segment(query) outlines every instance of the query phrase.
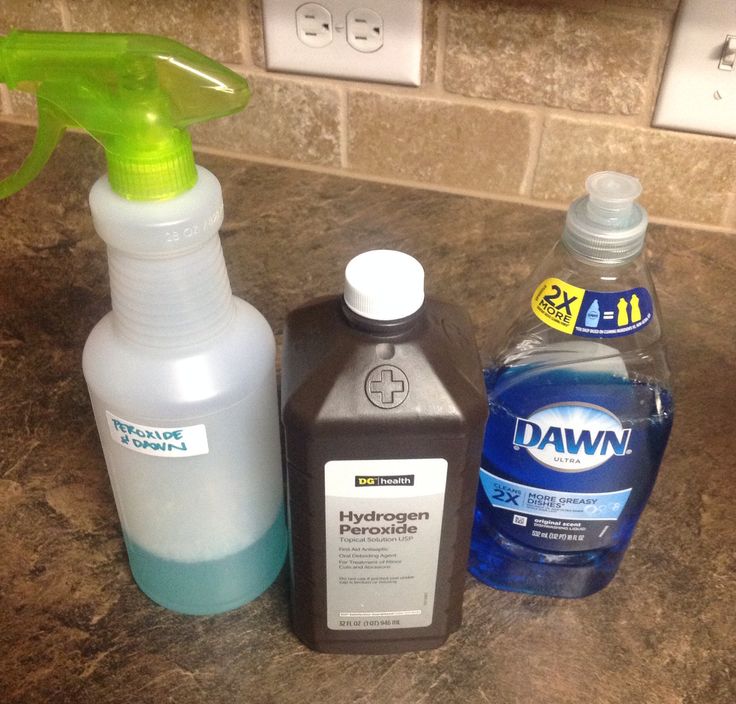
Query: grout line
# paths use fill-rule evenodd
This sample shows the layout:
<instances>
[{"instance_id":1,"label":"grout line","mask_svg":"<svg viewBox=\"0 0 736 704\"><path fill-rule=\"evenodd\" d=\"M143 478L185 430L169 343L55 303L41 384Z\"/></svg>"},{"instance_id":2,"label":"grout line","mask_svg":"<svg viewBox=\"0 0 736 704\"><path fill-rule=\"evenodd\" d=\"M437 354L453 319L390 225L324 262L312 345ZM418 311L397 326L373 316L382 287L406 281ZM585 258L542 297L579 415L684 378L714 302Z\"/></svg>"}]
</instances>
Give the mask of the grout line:
<instances>
[{"instance_id":1,"label":"grout line","mask_svg":"<svg viewBox=\"0 0 736 704\"><path fill-rule=\"evenodd\" d=\"M696 141L711 141L720 140L732 142L736 142L736 140L732 137L658 127L630 122L624 122L613 119L609 116L597 113L586 113L556 109L544 108L548 117L554 117L566 120L579 125L602 126L609 126L634 130L644 131L654 135L665 133L671 138L678 136Z\"/></svg>"},{"instance_id":2,"label":"grout line","mask_svg":"<svg viewBox=\"0 0 736 704\"><path fill-rule=\"evenodd\" d=\"M667 22L663 14L658 34L653 43L655 51L647 73L647 90L642 113L642 117L646 122L646 126L651 127L652 121L658 98L662 76L664 72L669 47L675 23L675 13L671 13Z\"/></svg>"},{"instance_id":3,"label":"grout line","mask_svg":"<svg viewBox=\"0 0 736 704\"><path fill-rule=\"evenodd\" d=\"M72 31L72 21L71 12L66 1L67 0L56 0L56 5L59 11L61 17L62 23L62 27L64 31Z\"/></svg>"},{"instance_id":4,"label":"grout line","mask_svg":"<svg viewBox=\"0 0 736 704\"><path fill-rule=\"evenodd\" d=\"M524 196L531 197L535 177L540 159L541 148L544 134L547 122L547 116L543 111L539 111L537 115L530 120L530 139L525 172L522 178L519 190L519 195Z\"/></svg>"},{"instance_id":5,"label":"grout line","mask_svg":"<svg viewBox=\"0 0 736 704\"><path fill-rule=\"evenodd\" d=\"M457 196L470 197L564 212L569 208L569 202L543 201L524 196L497 192L488 192L393 178L377 176L371 174L353 171L345 171L340 168L313 164L299 163L274 158L251 155L235 155L227 150L208 147L195 146L196 152L232 159L277 167L295 169L319 174L375 183L381 185L405 187ZM653 216L649 218L651 223L672 227L724 234L736 234L736 227L732 227L685 221L667 217Z\"/></svg>"},{"instance_id":6,"label":"grout line","mask_svg":"<svg viewBox=\"0 0 736 704\"><path fill-rule=\"evenodd\" d=\"M231 150L195 145L196 152L227 158L236 161L242 161L300 170L320 174L369 182L384 185L412 188L451 195L477 198L565 212L570 204L565 202L537 200L527 196L495 192L488 192L393 178L376 176L371 174L345 170L341 168L301 163L261 156L234 154ZM736 194L731 194L722 225L714 225L658 216L650 216L650 222L665 226L714 233L736 235ZM35 121L24 117L4 115L0 122L28 127L35 127Z\"/></svg>"},{"instance_id":7,"label":"grout line","mask_svg":"<svg viewBox=\"0 0 736 704\"><path fill-rule=\"evenodd\" d=\"M276 80L283 80L308 84L314 84L333 89L343 87L350 89L375 92L393 96L402 95L408 97L418 97L431 95L431 85L428 89L423 86L414 86L337 78L310 74L303 74L280 71L272 71L255 65L248 68L251 73L272 78Z\"/></svg>"},{"instance_id":8,"label":"grout line","mask_svg":"<svg viewBox=\"0 0 736 704\"><path fill-rule=\"evenodd\" d=\"M345 87L339 91L338 116L340 147L340 160L342 169L349 169L349 140L350 134L349 111L349 88Z\"/></svg>"},{"instance_id":9,"label":"grout line","mask_svg":"<svg viewBox=\"0 0 736 704\"><path fill-rule=\"evenodd\" d=\"M610 15L643 16L653 16L665 14L673 14L677 11L655 7L641 7L619 3L614 0L586 0L583 2L580 0L555 0L555 4L559 7L580 12L585 12L591 14L596 14L605 13Z\"/></svg>"},{"instance_id":10,"label":"grout line","mask_svg":"<svg viewBox=\"0 0 736 704\"><path fill-rule=\"evenodd\" d=\"M290 168L312 172L319 174L340 177L345 177L379 184L400 186L456 195L474 197L489 200L500 200L519 203L528 203L529 199L514 195L480 191L426 183L417 181L396 179L355 171L345 171L338 167L332 167L315 164L301 163L270 157L255 155L236 155L226 149L222 149L195 145L195 152L243 161L285 168ZM568 205L545 203L544 207L549 207L555 209L566 209Z\"/></svg>"},{"instance_id":11,"label":"grout line","mask_svg":"<svg viewBox=\"0 0 736 704\"><path fill-rule=\"evenodd\" d=\"M35 119L17 115L12 114L2 115L2 122L10 124L25 126L30 127L36 127L37 123Z\"/></svg>"},{"instance_id":12,"label":"grout line","mask_svg":"<svg viewBox=\"0 0 736 704\"><path fill-rule=\"evenodd\" d=\"M12 104L10 98L9 90L5 84L0 84L0 114L2 114L4 120L8 117L12 116Z\"/></svg>"},{"instance_id":13,"label":"grout line","mask_svg":"<svg viewBox=\"0 0 736 704\"><path fill-rule=\"evenodd\" d=\"M417 87L362 81L344 80L320 76L271 71L254 66L248 68L249 73L271 77L275 79L319 85L335 89L344 86L349 90L353 89L385 96L433 100L464 106L474 106L492 110L515 111L538 114L540 110L547 116L556 116L587 123L606 124L631 128L656 129L642 122L642 114L636 115L611 114L595 112L590 112L553 107L537 104L467 96L446 91L437 84L433 84ZM242 67L232 66L233 69L242 70Z\"/></svg>"},{"instance_id":14,"label":"grout line","mask_svg":"<svg viewBox=\"0 0 736 704\"><path fill-rule=\"evenodd\" d=\"M723 226L732 230L736 229L736 193L731 192L728 196L726 207L724 211L722 222Z\"/></svg>"},{"instance_id":15,"label":"grout line","mask_svg":"<svg viewBox=\"0 0 736 704\"><path fill-rule=\"evenodd\" d=\"M242 0L238 4L239 40L239 44L242 55L242 68L247 69L254 64L250 40L250 26L248 17L247 0Z\"/></svg>"},{"instance_id":16,"label":"grout line","mask_svg":"<svg viewBox=\"0 0 736 704\"><path fill-rule=\"evenodd\" d=\"M445 2L438 2L436 29L437 35L433 86L437 95L444 95L445 54L447 45L447 40L448 10Z\"/></svg>"},{"instance_id":17,"label":"grout line","mask_svg":"<svg viewBox=\"0 0 736 704\"><path fill-rule=\"evenodd\" d=\"M451 105L469 106L508 112L521 112L531 115L536 115L542 107L537 105L468 97L439 90L435 92L432 86L426 88L378 83L333 79L326 77L270 71L257 67L247 69L250 74L264 76L278 80L315 85L336 90L344 88L348 91L365 92L385 97L402 97L408 100L431 100ZM581 114L569 111L560 111L564 114L574 116ZM242 71L242 67L228 65L235 70ZM599 116L595 113L585 113L584 115Z\"/></svg>"}]
</instances>

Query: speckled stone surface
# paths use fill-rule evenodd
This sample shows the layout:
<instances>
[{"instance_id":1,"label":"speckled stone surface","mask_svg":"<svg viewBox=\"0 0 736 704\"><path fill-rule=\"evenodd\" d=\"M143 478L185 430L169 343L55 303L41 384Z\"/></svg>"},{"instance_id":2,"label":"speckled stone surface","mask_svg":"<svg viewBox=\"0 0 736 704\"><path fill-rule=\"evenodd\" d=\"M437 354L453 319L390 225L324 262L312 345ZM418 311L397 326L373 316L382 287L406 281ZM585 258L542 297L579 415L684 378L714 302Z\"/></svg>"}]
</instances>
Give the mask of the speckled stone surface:
<instances>
[{"instance_id":1,"label":"speckled stone surface","mask_svg":"<svg viewBox=\"0 0 736 704\"><path fill-rule=\"evenodd\" d=\"M253 92L247 110L225 118L199 124L192 129L192 136L195 142L225 150L229 153L240 151L253 155L335 167L340 167L340 97L336 88L302 83L292 78L274 78L262 75L247 76Z\"/></svg>"},{"instance_id":2,"label":"speckled stone surface","mask_svg":"<svg viewBox=\"0 0 736 704\"><path fill-rule=\"evenodd\" d=\"M50 3L45 0L4 0L0 14L0 34L4 34L15 28L31 28L36 30L55 31L60 31L63 27L61 10L57 3Z\"/></svg>"},{"instance_id":3,"label":"speckled stone surface","mask_svg":"<svg viewBox=\"0 0 736 704\"><path fill-rule=\"evenodd\" d=\"M728 212L733 185L730 167L736 153L736 143L733 139L705 137L701 135L601 123L584 123L564 117L552 117L545 124L532 191L533 198L566 202L578 196L575 184L582 184L587 174L602 170L617 170L638 175L644 187L642 201L651 214L694 222L719 223L734 227L735 222L723 222Z\"/></svg>"},{"instance_id":4,"label":"speckled stone surface","mask_svg":"<svg viewBox=\"0 0 736 704\"><path fill-rule=\"evenodd\" d=\"M254 602L226 615L204 618L177 616L149 602L131 580L112 498L80 369L83 340L109 306L104 250L91 230L86 193L102 166L98 152L79 136L68 136L42 176L25 191L0 204L0 400L3 422L0 435L0 699L5 704L162 704L286 704L308 702L378 704L466 703L729 704L736 700L736 552L733 409L736 386L734 296L736 237L652 226L649 250L669 335L678 414L661 475L618 576L607 589L584 600L565 601L498 592L467 578L464 625L440 650L394 656L327 656L308 651L289 631L285 577ZM561 213L203 156L200 160L223 182L227 216L221 232L234 290L263 310L280 339L285 311L312 296L338 290L345 262L358 251L377 246L400 247L425 263L431 293L467 304L482 344L490 342L490 323L505 315L500 303L557 238L564 218ZM8 172L30 145L31 129L3 125L0 134L0 172Z\"/></svg>"},{"instance_id":5,"label":"speckled stone surface","mask_svg":"<svg viewBox=\"0 0 736 704\"><path fill-rule=\"evenodd\" d=\"M391 178L409 179L426 183L515 195L519 193L525 171L525 162L518 155L528 153L532 131L532 117L525 112L477 105L460 105L438 100L381 95L360 91L351 91L348 96L348 168Z\"/></svg>"},{"instance_id":6,"label":"speckled stone surface","mask_svg":"<svg viewBox=\"0 0 736 704\"><path fill-rule=\"evenodd\" d=\"M660 49L652 38L661 34L662 17L635 15L624 11L614 14L577 7L572 10L557 3L536 2L453 0L449 5L444 84L448 91L469 96L612 114L636 115L644 111L646 96L646 80Z\"/></svg>"},{"instance_id":7,"label":"speckled stone surface","mask_svg":"<svg viewBox=\"0 0 736 704\"><path fill-rule=\"evenodd\" d=\"M125 2L104 0L66 0L71 31L88 32L135 32L164 35L178 40L220 61L232 63L242 63L244 59L240 35L239 3L235 0L131 0Z\"/></svg>"}]
</instances>

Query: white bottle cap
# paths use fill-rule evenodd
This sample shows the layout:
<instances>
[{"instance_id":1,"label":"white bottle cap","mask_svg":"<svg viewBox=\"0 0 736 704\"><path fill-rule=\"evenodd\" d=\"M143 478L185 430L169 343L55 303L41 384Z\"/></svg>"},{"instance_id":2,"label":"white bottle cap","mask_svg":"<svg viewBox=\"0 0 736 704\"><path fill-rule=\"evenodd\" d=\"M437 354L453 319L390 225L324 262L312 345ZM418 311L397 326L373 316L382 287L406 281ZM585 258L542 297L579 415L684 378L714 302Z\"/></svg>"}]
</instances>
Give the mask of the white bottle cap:
<instances>
[{"instance_id":1,"label":"white bottle cap","mask_svg":"<svg viewBox=\"0 0 736 704\"><path fill-rule=\"evenodd\" d=\"M347 265L345 271L344 299L348 308L359 315L369 319L385 321L404 318L414 313L422 306L424 299L424 271L420 263L408 254L392 250L372 250L356 256Z\"/></svg>"}]
</instances>

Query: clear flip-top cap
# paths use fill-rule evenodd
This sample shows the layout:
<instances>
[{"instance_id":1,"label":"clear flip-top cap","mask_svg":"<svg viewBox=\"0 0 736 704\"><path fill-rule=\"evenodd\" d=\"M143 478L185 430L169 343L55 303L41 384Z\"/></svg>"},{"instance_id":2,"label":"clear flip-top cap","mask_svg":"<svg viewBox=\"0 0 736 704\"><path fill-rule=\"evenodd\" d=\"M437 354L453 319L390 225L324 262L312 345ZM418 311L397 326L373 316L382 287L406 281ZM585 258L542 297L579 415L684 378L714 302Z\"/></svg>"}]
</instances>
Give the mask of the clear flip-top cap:
<instances>
[{"instance_id":1,"label":"clear flip-top cap","mask_svg":"<svg viewBox=\"0 0 736 704\"><path fill-rule=\"evenodd\" d=\"M356 256L346 265L344 295L345 303L352 311L365 318L384 321L401 319L414 313L422 306L424 299L424 271L420 263L408 254L392 250L372 250Z\"/></svg>"},{"instance_id":2,"label":"clear flip-top cap","mask_svg":"<svg viewBox=\"0 0 736 704\"><path fill-rule=\"evenodd\" d=\"M593 210L609 213L613 216L623 215L630 212L634 200L641 195L642 187L638 179L621 173L605 171L592 174L586 180L585 184L589 197L589 203Z\"/></svg>"},{"instance_id":3,"label":"clear flip-top cap","mask_svg":"<svg viewBox=\"0 0 736 704\"><path fill-rule=\"evenodd\" d=\"M572 251L588 258L605 262L619 262L635 257L643 247L648 219L646 212L636 201L642 190L640 182L634 177L611 171L593 173L586 181L587 195L573 202L568 211L563 241Z\"/></svg>"}]
</instances>

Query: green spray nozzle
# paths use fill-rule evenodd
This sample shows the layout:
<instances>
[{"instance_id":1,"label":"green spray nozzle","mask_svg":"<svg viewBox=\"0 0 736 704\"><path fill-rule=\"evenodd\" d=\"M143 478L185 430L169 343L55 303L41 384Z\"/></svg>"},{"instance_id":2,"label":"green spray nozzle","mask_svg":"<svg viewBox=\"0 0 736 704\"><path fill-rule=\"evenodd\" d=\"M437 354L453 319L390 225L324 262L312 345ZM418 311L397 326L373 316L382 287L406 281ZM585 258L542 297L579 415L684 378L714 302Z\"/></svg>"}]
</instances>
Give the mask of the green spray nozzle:
<instances>
[{"instance_id":1,"label":"green spray nozzle","mask_svg":"<svg viewBox=\"0 0 736 704\"><path fill-rule=\"evenodd\" d=\"M9 196L22 188L39 174L67 127L82 128L102 144L106 154L110 184L117 193L130 200L157 200L171 198L191 188L197 179L190 137L186 129L189 125L234 113L244 108L251 95L245 79L213 60L173 40L151 35L35 32L14 31L6 36L0 36L0 81L13 88L37 95L38 127L32 151L17 172L0 182L0 198Z\"/></svg>"}]
</instances>

